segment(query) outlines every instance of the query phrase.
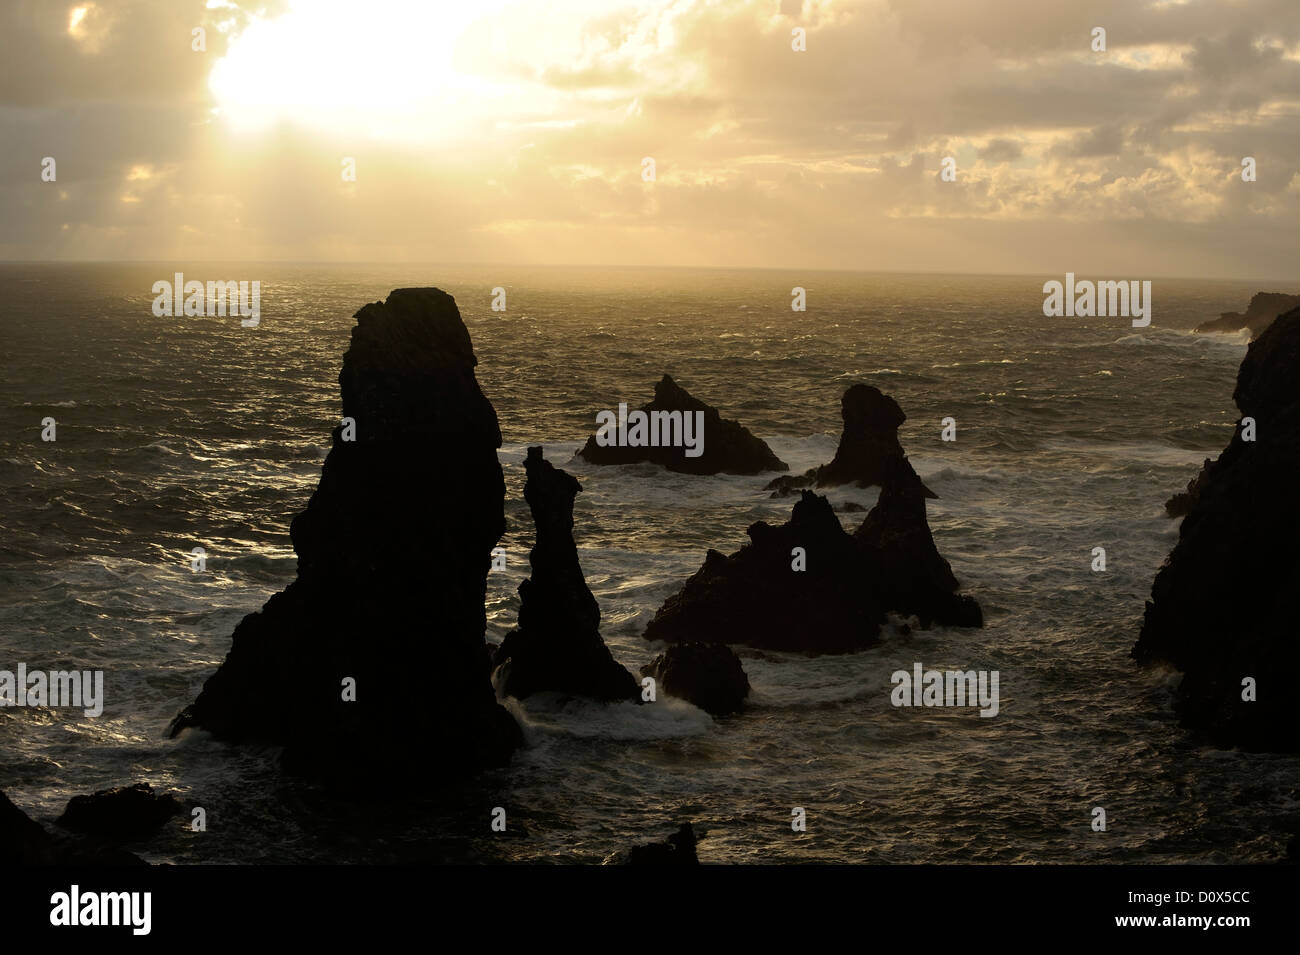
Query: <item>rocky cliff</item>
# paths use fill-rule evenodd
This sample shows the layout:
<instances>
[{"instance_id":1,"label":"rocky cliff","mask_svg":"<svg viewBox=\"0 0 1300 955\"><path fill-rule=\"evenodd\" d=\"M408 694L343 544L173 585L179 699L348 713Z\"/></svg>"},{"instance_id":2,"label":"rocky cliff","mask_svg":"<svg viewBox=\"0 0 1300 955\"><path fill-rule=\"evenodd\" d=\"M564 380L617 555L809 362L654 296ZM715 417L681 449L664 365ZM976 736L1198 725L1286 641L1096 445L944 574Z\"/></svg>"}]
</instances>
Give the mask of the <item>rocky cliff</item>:
<instances>
[{"instance_id":1,"label":"rocky cliff","mask_svg":"<svg viewBox=\"0 0 1300 955\"><path fill-rule=\"evenodd\" d=\"M1300 483L1300 308L1278 317L1250 346L1240 369L1233 397L1243 416L1255 419L1253 441L1240 422L1227 448L1195 479L1176 545L1157 575L1133 656L1142 662L1165 661L1183 671L1174 706L1184 725L1202 731L1217 744L1257 750L1300 750L1300 720L1291 698L1291 677L1300 661L1300 641L1295 640L1292 605L1300 588L1299 511L1289 503Z\"/></svg>"}]
</instances>

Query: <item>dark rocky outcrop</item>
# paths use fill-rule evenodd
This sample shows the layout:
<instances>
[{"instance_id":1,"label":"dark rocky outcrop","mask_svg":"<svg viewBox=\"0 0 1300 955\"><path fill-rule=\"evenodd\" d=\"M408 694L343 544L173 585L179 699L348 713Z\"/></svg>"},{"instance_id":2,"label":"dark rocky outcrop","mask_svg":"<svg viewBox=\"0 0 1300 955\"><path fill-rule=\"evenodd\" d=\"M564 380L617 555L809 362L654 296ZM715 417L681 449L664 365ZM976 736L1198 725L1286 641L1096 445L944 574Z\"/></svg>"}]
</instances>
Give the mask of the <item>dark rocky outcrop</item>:
<instances>
[{"instance_id":1,"label":"dark rocky outcrop","mask_svg":"<svg viewBox=\"0 0 1300 955\"><path fill-rule=\"evenodd\" d=\"M654 399L639 410L646 414L679 412L683 415L703 411L704 419L702 453L696 457L687 456L682 447L635 447L603 446L597 443L597 435L593 434L578 454L588 462L599 465L608 465L653 462L675 472L700 475L722 473L750 475L768 471L787 471L789 466L777 458L768 445L734 420L723 419L717 410L692 396L666 373L656 386Z\"/></svg>"},{"instance_id":2,"label":"dark rocky outcrop","mask_svg":"<svg viewBox=\"0 0 1300 955\"><path fill-rule=\"evenodd\" d=\"M721 644L687 642L673 645L641 668L641 675L654 678L664 693L685 700L713 715L724 715L740 711L750 690L750 685L739 658L732 650Z\"/></svg>"},{"instance_id":3,"label":"dark rocky outcrop","mask_svg":"<svg viewBox=\"0 0 1300 955\"><path fill-rule=\"evenodd\" d=\"M55 823L70 830L123 842L146 837L183 810L181 803L171 794L157 795L149 784L141 783L131 786L98 791L88 796L76 796L71 799L65 811Z\"/></svg>"},{"instance_id":4,"label":"dark rocky outcrop","mask_svg":"<svg viewBox=\"0 0 1300 955\"><path fill-rule=\"evenodd\" d=\"M1221 314L1220 318L1206 322L1196 328L1195 333L1233 333L1245 328L1250 330L1252 339L1257 338L1280 315L1300 306L1300 295L1269 292L1259 292L1253 296L1245 313L1226 312Z\"/></svg>"},{"instance_id":5,"label":"dark rocky outcrop","mask_svg":"<svg viewBox=\"0 0 1300 955\"><path fill-rule=\"evenodd\" d=\"M729 557L710 549L702 567L659 609L644 633L646 640L738 644L764 649L836 653L851 652L875 645L886 610L867 578L861 555L852 537L844 531L826 499L805 490L786 524L774 527L760 520L746 530L751 541ZM796 546L806 553L807 570L793 570Z\"/></svg>"},{"instance_id":6,"label":"dark rocky outcrop","mask_svg":"<svg viewBox=\"0 0 1300 955\"><path fill-rule=\"evenodd\" d=\"M804 487L832 487L851 484L861 487L880 486L897 461L906 458L896 431L907 418L897 402L872 385L856 384L846 390L841 401L843 428L836 454L830 463L808 470L803 475L777 477L766 486L773 491L772 498L787 496ZM937 496L922 485L927 497Z\"/></svg>"},{"instance_id":7,"label":"dark rocky outcrop","mask_svg":"<svg viewBox=\"0 0 1300 955\"><path fill-rule=\"evenodd\" d=\"M936 547L927 520L925 500L935 497L908 462L896 433L905 416L896 402L871 386L859 384L848 388L842 399L844 429L834 461L797 478L781 478L771 484L778 498L801 482L881 484L881 496L854 536L845 533L827 499L804 489L788 523L774 528L760 520L747 530L751 542L729 557L708 550L704 565L658 611L644 633L645 639L671 642L736 643L758 648L823 653L853 652L876 644L888 611L918 618L920 625L983 626L982 611L973 598L958 594L959 583ZM806 569L796 570L797 548L803 548Z\"/></svg>"},{"instance_id":8,"label":"dark rocky outcrop","mask_svg":"<svg viewBox=\"0 0 1300 955\"><path fill-rule=\"evenodd\" d=\"M882 491L877 503L854 535L866 562L868 578L879 591L886 609L917 617L924 628L935 622L948 626L983 627L982 611L974 598L957 593L959 584L948 562L939 553L928 524L925 501L930 494L905 457L892 460L883 478Z\"/></svg>"},{"instance_id":9,"label":"dark rocky outcrop","mask_svg":"<svg viewBox=\"0 0 1300 955\"><path fill-rule=\"evenodd\" d=\"M525 465L527 476L524 492L536 525L536 543L530 554L531 576L519 585L520 603L518 627L507 635L495 656L497 685L503 693L522 699L536 692L552 691L605 701L640 700L640 686L630 672L614 660L599 633L600 611L582 572L573 535L573 503L582 486L574 477L543 459L541 447L529 447Z\"/></svg>"},{"instance_id":10,"label":"dark rocky outcrop","mask_svg":"<svg viewBox=\"0 0 1300 955\"><path fill-rule=\"evenodd\" d=\"M9 866L103 866L144 865L143 861L125 850L103 845L94 840L59 834L51 834L12 803L5 793L0 792L0 865Z\"/></svg>"},{"instance_id":11,"label":"dark rocky outcrop","mask_svg":"<svg viewBox=\"0 0 1300 955\"><path fill-rule=\"evenodd\" d=\"M504 764L522 738L517 724L495 698L488 675L484 602L491 550L504 531L504 481L496 450L502 442L495 411L475 380L476 356L453 298L436 288L401 289L359 310L340 376L344 416L355 420L355 440L344 440L343 427L336 428L318 487L290 530L299 559L297 579L237 626L229 654L195 701L172 723L172 736L189 726L207 729L223 739L284 745L286 765L346 785L366 781L374 771L439 783L481 767ZM344 700L344 682L355 680L355 700Z\"/></svg>"},{"instance_id":12,"label":"dark rocky outcrop","mask_svg":"<svg viewBox=\"0 0 1300 955\"><path fill-rule=\"evenodd\" d=\"M678 832L669 835L664 843L654 843L635 846L630 850L626 861L627 865L698 865L699 861L696 850L697 845L702 836L697 836L690 821L680 825Z\"/></svg>"},{"instance_id":13,"label":"dark rocky outcrop","mask_svg":"<svg viewBox=\"0 0 1300 955\"><path fill-rule=\"evenodd\" d=\"M644 633L646 640L739 644L758 648L819 653L854 652L876 644L888 610L919 617L920 625L982 626L982 614L974 599L956 594L957 583L947 562L938 553L926 521L924 487L904 458L887 471L880 501L854 536L846 534L827 499L804 490L787 523L776 528L758 521L747 530L751 541L730 557L710 549L703 566L660 608Z\"/></svg>"},{"instance_id":14,"label":"dark rocky outcrop","mask_svg":"<svg viewBox=\"0 0 1300 955\"><path fill-rule=\"evenodd\" d=\"M1212 742L1255 750L1300 751L1300 712L1293 706L1291 678L1300 662L1300 641L1294 640L1295 594L1300 591L1300 510L1293 505L1295 488L1300 485L1300 308L1279 317L1251 344L1241 366L1233 397L1241 413L1256 421L1255 441L1244 441L1240 422L1226 450L1198 476L1177 543L1157 575L1133 656L1140 661L1165 661L1184 672L1175 694L1175 709L1184 725L1205 732ZM1256 702L1242 700L1244 679L1255 680Z\"/></svg>"}]
</instances>

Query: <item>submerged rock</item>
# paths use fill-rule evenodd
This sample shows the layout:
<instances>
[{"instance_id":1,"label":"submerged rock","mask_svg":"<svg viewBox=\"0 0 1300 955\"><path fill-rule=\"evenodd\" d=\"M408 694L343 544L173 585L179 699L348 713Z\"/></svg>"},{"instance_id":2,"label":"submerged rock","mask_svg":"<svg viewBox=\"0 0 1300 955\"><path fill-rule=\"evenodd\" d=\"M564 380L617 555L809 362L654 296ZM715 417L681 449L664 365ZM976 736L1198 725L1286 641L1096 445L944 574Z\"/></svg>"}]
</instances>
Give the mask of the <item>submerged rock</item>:
<instances>
[{"instance_id":1,"label":"submerged rock","mask_svg":"<svg viewBox=\"0 0 1300 955\"><path fill-rule=\"evenodd\" d=\"M1300 511L1291 504L1296 486L1300 486L1300 307L1281 316L1251 344L1240 369L1233 398L1243 415L1256 419L1255 440L1246 442L1240 422L1226 450L1197 477L1176 545L1155 578L1140 636L1131 653L1139 662L1164 661L1184 672L1175 694L1175 708L1184 726L1204 732L1214 743L1253 750L1300 751L1300 712L1292 705L1291 676L1300 662L1300 642L1294 640L1295 596L1300 586L1300 553L1294 545L1300 532Z\"/></svg>"},{"instance_id":2,"label":"submerged rock","mask_svg":"<svg viewBox=\"0 0 1300 955\"><path fill-rule=\"evenodd\" d=\"M519 585L520 603L518 627L507 635L495 656L497 684L503 693L522 699L536 692L553 691L608 701L640 699L639 685L631 673L614 660L599 633L600 611L582 572L573 535L573 503L582 486L574 477L543 459L541 447L529 447L525 464L527 476L524 492L536 526L536 543L530 554L531 576Z\"/></svg>"},{"instance_id":3,"label":"submerged rock","mask_svg":"<svg viewBox=\"0 0 1300 955\"><path fill-rule=\"evenodd\" d=\"M148 836L170 819L183 812L183 806L171 794L157 795L149 784L140 783L132 786L99 791L87 796L74 796L56 823L67 829L119 841L128 841Z\"/></svg>"},{"instance_id":4,"label":"submerged rock","mask_svg":"<svg viewBox=\"0 0 1300 955\"><path fill-rule=\"evenodd\" d=\"M733 651L721 644L687 642L673 645L641 668L641 675L654 678L664 693L685 700L713 715L724 715L740 711L750 691L750 685L739 658Z\"/></svg>"},{"instance_id":5,"label":"submerged rock","mask_svg":"<svg viewBox=\"0 0 1300 955\"><path fill-rule=\"evenodd\" d=\"M699 865L696 849L698 842L703 836L696 835L690 822L682 823L677 832L669 835L665 842L637 845L630 850L626 861L627 865Z\"/></svg>"},{"instance_id":6,"label":"submerged rock","mask_svg":"<svg viewBox=\"0 0 1300 955\"><path fill-rule=\"evenodd\" d=\"M1206 322L1195 328L1195 333L1231 333L1246 329L1250 330L1252 339L1257 338L1280 315L1300 306L1300 295L1268 292L1259 292L1253 296L1245 313L1226 312L1221 314L1220 318Z\"/></svg>"},{"instance_id":7,"label":"submerged rock","mask_svg":"<svg viewBox=\"0 0 1300 955\"><path fill-rule=\"evenodd\" d=\"M734 420L723 419L717 410L692 396L666 373L656 386L654 399L639 409L653 426L647 425L644 441L658 441L661 446L627 446L601 445L597 440L599 433L592 435L578 454L591 464L605 465L651 462L661 465L671 471L698 475L724 473L750 475L768 471L786 471L789 467L775 455L767 444ZM702 414L702 434L692 430L691 434L703 443L698 456L689 456L680 441L671 446L665 446L668 437L660 438L670 420L675 423L669 433L685 436L684 425L689 414L693 421L699 420L697 413ZM664 416L676 413L678 418L670 419Z\"/></svg>"},{"instance_id":8,"label":"submerged rock","mask_svg":"<svg viewBox=\"0 0 1300 955\"><path fill-rule=\"evenodd\" d=\"M766 488L773 490L772 497L788 496L796 490L807 487L832 487L850 484L861 487L882 486L885 478L905 455L896 431L907 418L896 401L873 386L859 383L848 388L842 397L841 408L843 427L836 453L831 462L809 470L800 476L784 476L770 481ZM921 486L926 496L936 497L933 492Z\"/></svg>"},{"instance_id":9,"label":"submerged rock","mask_svg":"<svg viewBox=\"0 0 1300 955\"><path fill-rule=\"evenodd\" d=\"M489 680L484 602L491 550L504 531L504 480L496 454L501 438L495 411L475 380L472 343L452 297L435 288L401 289L359 310L340 376L346 431L337 426L318 487L290 530L299 559L297 579L237 626L229 654L195 701L172 723L172 736L189 726L205 729L226 740L283 744L288 766L345 784L363 782L375 771L437 781L506 762L522 738L518 726L496 699Z\"/></svg>"}]
</instances>

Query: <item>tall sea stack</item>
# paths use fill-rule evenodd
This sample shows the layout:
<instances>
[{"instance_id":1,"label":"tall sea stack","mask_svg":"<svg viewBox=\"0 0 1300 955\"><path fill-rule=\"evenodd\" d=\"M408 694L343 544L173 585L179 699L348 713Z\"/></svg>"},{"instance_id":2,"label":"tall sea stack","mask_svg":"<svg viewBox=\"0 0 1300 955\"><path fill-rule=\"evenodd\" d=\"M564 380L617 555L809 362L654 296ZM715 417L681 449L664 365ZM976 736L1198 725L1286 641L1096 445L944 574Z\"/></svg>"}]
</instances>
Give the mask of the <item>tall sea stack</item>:
<instances>
[{"instance_id":1,"label":"tall sea stack","mask_svg":"<svg viewBox=\"0 0 1300 955\"><path fill-rule=\"evenodd\" d=\"M504 532L504 481L496 450L502 441L495 411L475 380L472 343L452 297L437 288L395 289L385 301L360 309L340 376L344 422L333 430L333 444L307 509L292 521L291 534L299 559L297 579L237 626L229 654L195 701L175 719L170 733L197 726L228 740L283 744L286 764L311 774L357 781L374 768L435 781L506 762L521 739L518 725L497 702L488 677L484 601L491 550Z\"/></svg>"},{"instance_id":2,"label":"tall sea stack","mask_svg":"<svg viewBox=\"0 0 1300 955\"><path fill-rule=\"evenodd\" d=\"M973 597L959 593L959 584L948 561L939 553L928 523L926 499L935 496L926 488L906 457L902 456L890 460L882 474L882 490L877 502L853 536L867 565L868 575L883 596L882 601L888 609L907 615L915 615L924 628L936 622L944 626L983 627L982 610Z\"/></svg>"},{"instance_id":3,"label":"tall sea stack","mask_svg":"<svg viewBox=\"0 0 1300 955\"><path fill-rule=\"evenodd\" d=\"M545 690L609 701L639 699L639 685L631 673L614 660L599 633L600 610L581 569L573 535L573 504L581 485L574 477L543 459L541 447L529 447L525 465L527 476L524 492L536 526L536 544L530 553L531 577L519 584L520 604L518 627L508 634L494 656L498 681L503 692L521 699Z\"/></svg>"},{"instance_id":4,"label":"tall sea stack","mask_svg":"<svg viewBox=\"0 0 1300 955\"><path fill-rule=\"evenodd\" d=\"M1139 661L1165 661L1185 673L1176 693L1175 708L1184 725L1204 732L1214 743L1254 750L1300 751L1300 716L1293 703L1293 676L1300 661L1300 644L1294 634L1300 579L1300 510L1294 506L1295 489L1300 485L1300 307L1278 317L1251 345L1241 365L1233 397L1243 416L1226 450L1195 479L1177 543L1156 577L1140 636L1131 653Z\"/></svg>"}]
</instances>

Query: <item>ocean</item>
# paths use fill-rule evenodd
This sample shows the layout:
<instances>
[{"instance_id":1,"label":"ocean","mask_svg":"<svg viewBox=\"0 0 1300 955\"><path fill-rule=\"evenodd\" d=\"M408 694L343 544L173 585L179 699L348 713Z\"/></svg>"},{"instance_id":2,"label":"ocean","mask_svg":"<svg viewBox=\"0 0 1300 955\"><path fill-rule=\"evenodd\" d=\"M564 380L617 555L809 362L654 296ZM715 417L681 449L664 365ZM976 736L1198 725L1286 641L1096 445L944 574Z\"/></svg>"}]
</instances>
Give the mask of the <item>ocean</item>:
<instances>
[{"instance_id":1,"label":"ocean","mask_svg":"<svg viewBox=\"0 0 1300 955\"><path fill-rule=\"evenodd\" d=\"M0 788L32 816L49 824L73 795L144 780L206 810L207 832L192 832L184 818L133 849L150 862L600 862L694 820L703 862L1036 863L1246 863L1278 859L1300 813L1300 757L1207 749L1175 724L1169 700L1176 672L1139 668L1129 659L1153 576L1178 536L1162 505L1228 442L1237 415L1231 396L1246 337L1190 335L1190 328L1227 310L1243 311L1258 283L1154 279L1152 325L1134 329L1127 318L1045 318L1042 283L1064 275L988 276L727 270L210 263L0 265L0 669L104 669L107 701L98 719L67 709L0 708ZM796 474L834 456L843 389L864 381L895 397L908 416L899 436L922 480L940 496L927 507L937 546L986 615L985 629L894 630L880 647L844 657L740 651L753 688L746 712L717 720L681 701L605 706L540 698L508 703L528 738L509 768L484 774L437 803L404 788L401 769L371 783L384 807L346 805L277 770L275 750L227 745L197 731L169 741L164 730L225 656L235 624L295 577L289 525L311 497L341 409L337 378L356 310L399 286L439 286L455 296L479 357L477 377L501 420L507 492L507 569L488 576L488 639L499 641L514 624L533 528L522 494L525 449L534 444L583 483L574 511L579 552L613 656L635 672L658 651L639 636L658 607L702 562L707 548L733 553L753 521L785 522L795 498L769 499L764 476L689 477L646 466L601 468L573 459L602 410L646 402L663 373L765 439ZM892 707L890 673L924 667L1000 671L1000 714L983 720L974 709ZM260 280L261 326L248 330L236 317L155 318L152 285L178 271L198 280ZM392 692L422 693L421 679L394 660ZM876 489L839 488L829 499L871 507ZM807 312L791 311L792 287L807 289ZM490 811L506 808L507 832L490 831ZM806 809L807 833L791 831L792 808ZM191 572L190 551L205 548L206 572ZM941 441L943 418L956 419L957 441ZM40 440L44 417L57 420L57 440ZM1106 809L1107 831L1092 830L1093 807ZM506 289L506 312L492 311L493 288ZM1091 570L1097 546L1106 548L1107 570ZM412 763L438 754L412 746ZM864 514L839 515L851 532Z\"/></svg>"}]
</instances>

